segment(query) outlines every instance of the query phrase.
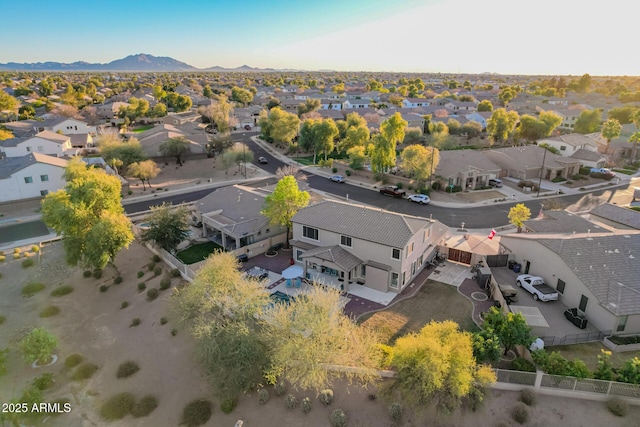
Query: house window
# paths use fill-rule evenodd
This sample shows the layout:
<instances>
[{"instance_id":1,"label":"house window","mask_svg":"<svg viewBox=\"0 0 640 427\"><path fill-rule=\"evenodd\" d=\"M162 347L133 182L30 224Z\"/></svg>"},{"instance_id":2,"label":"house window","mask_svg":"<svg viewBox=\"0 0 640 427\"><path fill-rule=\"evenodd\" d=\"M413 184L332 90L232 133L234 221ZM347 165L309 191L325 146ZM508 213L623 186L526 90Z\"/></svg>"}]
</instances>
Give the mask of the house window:
<instances>
[{"instance_id":1,"label":"house window","mask_svg":"<svg viewBox=\"0 0 640 427\"><path fill-rule=\"evenodd\" d=\"M420 255L417 261L417 265L420 266L423 264L423 255Z\"/></svg>"},{"instance_id":2,"label":"house window","mask_svg":"<svg viewBox=\"0 0 640 427\"><path fill-rule=\"evenodd\" d=\"M42 182L49 181L48 175L46 173L45 175L41 175L40 178Z\"/></svg>"},{"instance_id":3,"label":"house window","mask_svg":"<svg viewBox=\"0 0 640 427\"><path fill-rule=\"evenodd\" d=\"M618 332L622 332L625 330L628 317L627 315L623 315L625 316L620 316L618 319L618 324L616 330Z\"/></svg>"},{"instance_id":4,"label":"house window","mask_svg":"<svg viewBox=\"0 0 640 427\"><path fill-rule=\"evenodd\" d=\"M40 152L44 151L44 147L42 146L38 146L37 148L39 152Z\"/></svg>"},{"instance_id":5,"label":"house window","mask_svg":"<svg viewBox=\"0 0 640 427\"><path fill-rule=\"evenodd\" d=\"M33 183L33 181L32 177L24 177L24 179L25 183L30 184L28 183Z\"/></svg>"},{"instance_id":6,"label":"house window","mask_svg":"<svg viewBox=\"0 0 640 427\"><path fill-rule=\"evenodd\" d=\"M352 238L347 236L341 235L341 245L343 246L352 247Z\"/></svg>"},{"instance_id":7,"label":"house window","mask_svg":"<svg viewBox=\"0 0 640 427\"><path fill-rule=\"evenodd\" d=\"M390 287L394 289L398 289L398 284L399 274L394 272L391 272L391 278Z\"/></svg>"},{"instance_id":8,"label":"house window","mask_svg":"<svg viewBox=\"0 0 640 427\"><path fill-rule=\"evenodd\" d=\"M265 234L269 234L270 232L270 228L268 228L265 230Z\"/></svg>"},{"instance_id":9,"label":"house window","mask_svg":"<svg viewBox=\"0 0 640 427\"><path fill-rule=\"evenodd\" d=\"M366 265L362 264L361 267L361 277L366 277Z\"/></svg>"},{"instance_id":10,"label":"house window","mask_svg":"<svg viewBox=\"0 0 640 427\"><path fill-rule=\"evenodd\" d=\"M556 287L557 291L561 294L564 294L565 288L566 283L563 280L559 279L558 278Z\"/></svg>"},{"instance_id":11,"label":"house window","mask_svg":"<svg viewBox=\"0 0 640 427\"><path fill-rule=\"evenodd\" d=\"M41 196L46 196L48 194L48 190L41 190L40 192Z\"/></svg>"},{"instance_id":12,"label":"house window","mask_svg":"<svg viewBox=\"0 0 640 427\"><path fill-rule=\"evenodd\" d=\"M411 255L413 253L414 249L414 242L411 242L408 246L408 255Z\"/></svg>"},{"instance_id":13,"label":"house window","mask_svg":"<svg viewBox=\"0 0 640 427\"><path fill-rule=\"evenodd\" d=\"M26 147L26 151L29 152L31 152L31 147Z\"/></svg>"},{"instance_id":14,"label":"house window","mask_svg":"<svg viewBox=\"0 0 640 427\"><path fill-rule=\"evenodd\" d=\"M566 149L566 146L562 145L561 147L560 145L560 150L563 151L567 150Z\"/></svg>"},{"instance_id":15,"label":"house window","mask_svg":"<svg viewBox=\"0 0 640 427\"><path fill-rule=\"evenodd\" d=\"M313 228L311 227L303 226L303 236L310 239L317 240L318 240L318 229Z\"/></svg>"},{"instance_id":16,"label":"house window","mask_svg":"<svg viewBox=\"0 0 640 427\"><path fill-rule=\"evenodd\" d=\"M392 258L395 259L399 260L400 258L400 249L394 248L392 250Z\"/></svg>"},{"instance_id":17,"label":"house window","mask_svg":"<svg viewBox=\"0 0 640 427\"><path fill-rule=\"evenodd\" d=\"M406 281L406 272L403 272L402 275L402 286L404 286Z\"/></svg>"},{"instance_id":18,"label":"house window","mask_svg":"<svg viewBox=\"0 0 640 427\"><path fill-rule=\"evenodd\" d=\"M296 260L302 262L302 257L301 257L304 252L305 251L299 250L297 250L296 253Z\"/></svg>"},{"instance_id":19,"label":"house window","mask_svg":"<svg viewBox=\"0 0 640 427\"><path fill-rule=\"evenodd\" d=\"M416 269L416 261L414 261L413 263L412 261L411 270L411 274L412 276L415 275Z\"/></svg>"},{"instance_id":20,"label":"house window","mask_svg":"<svg viewBox=\"0 0 640 427\"><path fill-rule=\"evenodd\" d=\"M579 310L583 312L586 312L587 305L588 301L588 297L587 297L583 295L582 294L579 306Z\"/></svg>"},{"instance_id":21,"label":"house window","mask_svg":"<svg viewBox=\"0 0 640 427\"><path fill-rule=\"evenodd\" d=\"M429 228L425 230L423 238L423 242L425 242L429 239L430 235L430 228Z\"/></svg>"}]
</instances>

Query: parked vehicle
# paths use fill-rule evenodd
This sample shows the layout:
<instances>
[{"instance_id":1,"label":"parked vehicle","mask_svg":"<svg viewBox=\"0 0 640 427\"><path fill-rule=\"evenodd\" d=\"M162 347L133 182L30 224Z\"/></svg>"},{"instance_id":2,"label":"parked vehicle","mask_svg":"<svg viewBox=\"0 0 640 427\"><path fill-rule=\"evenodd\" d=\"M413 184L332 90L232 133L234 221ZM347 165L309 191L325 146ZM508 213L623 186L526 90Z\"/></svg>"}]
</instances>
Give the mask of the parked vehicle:
<instances>
[{"instance_id":1,"label":"parked vehicle","mask_svg":"<svg viewBox=\"0 0 640 427\"><path fill-rule=\"evenodd\" d=\"M259 157L258 160L260 164L267 164L268 162L268 160L264 157Z\"/></svg>"},{"instance_id":2,"label":"parked vehicle","mask_svg":"<svg viewBox=\"0 0 640 427\"><path fill-rule=\"evenodd\" d=\"M406 195L406 192L400 189L396 186L387 186L380 188L379 192L382 194L398 198L402 197Z\"/></svg>"},{"instance_id":3,"label":"parked vehicle","mask_svg":"<svg viewBox=\"0 0 640 427\"><path fill-rule=\"evenodd\" d=\"M497 179L489 179L488 184L489 186L499 188L503 186L503 184L501 180L496 178Z\"/></svg>"},{"instance_id":4,"label":"parked vehicle","mask_svg":"<svg viewBox=\"0 0 640 427\"><path fill-rule=\"evenodd\" d=\"M334 175L330 177L329 176L329 180L334 181L332 182L343 183L345 182L345 178L341 175Z\"/></svg>"},{"instance_id":5,"label":"parked vehicle","mask_svg":"<svg viewBox=\"0 0 640 427\"><path fill-rule=\"evenodd\" d=\"M590 171L590 173L599 173L607 175L614 175L614 173L610 170L606 168L591 168Z\"/></svg>"},{"instance_id":6,"label":"parked vehicle","mask_svg":"<svg viewBox=\"0 0 640 427\"><path fill-rule=\"evenodd\" d=\"M541 277L529 275L529 274L518 275L516 282L516 285L523 288L533 295L534 300L551 301L558 299L558 292L553 288L547 285Z\"/></svg>"},{"instance_id":7,"label":"parked vehicle","mask_svg":"<svg viewBox=\"0 0 640 427\"><path fill-rule=\"evenodd\" d=\"M244 126L244 129L247 130L251 130L251 126L247 124L247 125Z\"/></svg>"},{"instance_id":8,"label":"parked vehicle","mask_svg":"<svg viewBox=\"0 0 640 427\"><path fill-rule=\"evenodd\" d=\"M431 201L430 200L429 196L421 194L413 194L415 195L411 195L408 197L408 201L417 203L422 204L427 204Z\"/></svg>"}]
</instances>

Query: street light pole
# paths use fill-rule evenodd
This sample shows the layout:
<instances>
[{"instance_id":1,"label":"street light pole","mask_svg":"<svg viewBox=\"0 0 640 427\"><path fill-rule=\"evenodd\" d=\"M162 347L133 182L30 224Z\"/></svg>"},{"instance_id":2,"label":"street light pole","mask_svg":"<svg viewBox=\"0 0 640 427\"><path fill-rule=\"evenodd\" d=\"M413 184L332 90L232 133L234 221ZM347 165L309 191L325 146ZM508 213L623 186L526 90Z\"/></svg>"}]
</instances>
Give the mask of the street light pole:
<instances>
[{"instance_id":1,"label":"street light pole","mask_svg":"<svg viewBox=\"0 0 640 427\"><path fill-rule=\"evenodd\" d=\"M246 163L246 144L244 138L245 140L245 135L244 133L242 134L243 138L243 143L242 141L243 149L243 154L244 172L244 176L245 180L247 178Z\"/></svg>"},{"instance_id":2,"label":"street light pole","mask_svg":"<svg viewBox=\"0 0 640 427\"><path fill-rule=\"evenodd\" d=\"M544 151L542 165L542 166L540 174L538 189L536 198L537 197L539 197L540 193L542 177L544 173L544 168L546 156L547 149L543 147Z\"/></svg>"}]
</instances>

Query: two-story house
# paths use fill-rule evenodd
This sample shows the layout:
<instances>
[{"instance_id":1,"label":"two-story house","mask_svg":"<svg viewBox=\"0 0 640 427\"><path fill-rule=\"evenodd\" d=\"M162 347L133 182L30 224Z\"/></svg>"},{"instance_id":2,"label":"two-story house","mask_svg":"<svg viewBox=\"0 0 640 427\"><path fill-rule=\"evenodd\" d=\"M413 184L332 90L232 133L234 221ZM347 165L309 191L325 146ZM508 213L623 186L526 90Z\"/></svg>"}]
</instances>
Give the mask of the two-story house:
<instances>
[{"instance_id":1,"label":"two-story house","mask_svg":"<svg viewBox=\"0 0 640 427\"><path fill-rule=\"evenodd\" d=\"M447 227L436 221L372 208L334 201L323 201L300 210L292 219L293 238L290 242L293 248L294 261L303 267L304 275L307 279L346 291L355 286L365 286L381 292L401 292L436 254L437 246L443 243Z\"/></svg>"},{"instance_id":2,"label":"two-story house","mask_svg":"<svg viewBox=\"0 0 640 427\"><path fill-rule=\"evenodd\" d=\"M45 196L49 193L63 188L66 183L64 179L64 174L68 161L63 159L38 153L31 153L24 156L0 159L0 202L5 202L40 198Z\"/></svg>"},{"instance_id":3,"label":"two-story house","mask_svg":"<svg viewBox=\"0 0 640 427\"><path fill-rule=\"evenodd\" d=\"M584 166L589 167L602 167L606 162L606 156L598 152L598 144L591 138L585 135L572 133L571 134L561 135L538 140L538 144L546 144L558 150L559 154L564 157L569 157L581 161Z\"/></svg>"},{"instance_id":4,"label":"two-story house","mask_svg":"<svg viewBox=\"0 0 640 427\"><path fill-rule=\"evenodd\" d=\"M6 157L16 157L25 156L31 153L38 153L52 156L61 157L68 155L74 155L75 151L72 146L71 138L68 136L49 131L43 131L31 137L14 138L2 141L0 141L0 150L4 153Z\"/></svg>"}]
</instances>

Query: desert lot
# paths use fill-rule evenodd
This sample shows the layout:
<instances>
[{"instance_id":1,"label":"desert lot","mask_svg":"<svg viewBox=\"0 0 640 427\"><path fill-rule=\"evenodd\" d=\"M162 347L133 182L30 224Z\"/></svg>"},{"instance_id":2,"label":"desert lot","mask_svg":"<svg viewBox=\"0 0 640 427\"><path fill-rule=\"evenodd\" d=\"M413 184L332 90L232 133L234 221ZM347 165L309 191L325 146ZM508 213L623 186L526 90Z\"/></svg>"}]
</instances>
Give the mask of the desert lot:
<instances>
[{"instance_id":1,"label":"desert lot","mask_svg":"<svg viewBox=\"0 0 640 427\"><path fill-rule=\"evenodd\" d=\"M330 410L341 407L348 413L348 426L494 426L504 420L509 425L516 425L509 415L519 393L492 391L483 408L476 412L457 412L450 416L438 415L429 409L421 418L406 413L401 423L393 423L387 414L388 404L381 399L369 400L367 391L340 383L336 384L334 404L324 407L311 392L289 390L300 399L307 396L312 399L313 408L309 414L304 414L301 409L286 410L283 397L276 397L273 390L268 404L260 405L255 392L240 398L236 409L230 414L223 414L193 355L193 344L187 332L177 325L169 310L170 289L160 292L160 296L152 301L147 301L146 290L158 287L168 268L160 262L162 273L157 276L147 268L153 254L137 243L118 255L116 263L123 279L122 283L114 285L115 272L107 267L100 279L83 277L82 269L65 267L61 243L55 243L43 248L39 265L23 269L20 261L8 260L0 263L0 314L7 319L0 326L0 348L10 347L8 374L0 379L0 403L19 397L35 377L47 372L54 375L55 384L43 394L48 402L65 397L71 402L71 413L48 418L43 425L72 427L79 426L178 426L184 406L193 400L203 398L211 400L215 406L207 426L234 426L237 420L244 420L244 427L309 426L328 426ZM635 426L640 418L640 408L632 407L626 418L617 418L606 410L603 403L541 396L527 426ZM58 337L58 362L48 367L33 368L22 360L17 343L27 330L41 325ZM106 422L98 414L98 406L111 395L128 391L138 398L153 394L160 404L149 416L141 418L126 417L120 421ZM71 354L82 354L85 363L95 364L99 368L90 379L72 381L73 369L65 369L64 360ZM125 361L135 361L141 370L126 379L115 378L118 366ZM24 284L41 281L46 288L30 297L24 297L21 292ZM50 296L51 291L62 285L71 285L74 291L62 297ZM59 315L43 318L39 317L41 309L53 305L60 309ZM181 279L173 277L171 287L180 285ZM145 283L146 291L138 292L138 283ZM134 317L140 319L139 326L131 326ZM102 285L109 287L103 292L99 291ZM163 316L168 320L166 324L160 323Z\"/></svg>"}]
</instances>

